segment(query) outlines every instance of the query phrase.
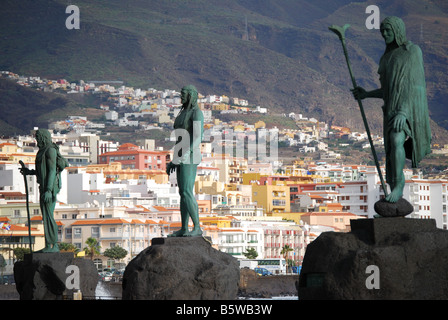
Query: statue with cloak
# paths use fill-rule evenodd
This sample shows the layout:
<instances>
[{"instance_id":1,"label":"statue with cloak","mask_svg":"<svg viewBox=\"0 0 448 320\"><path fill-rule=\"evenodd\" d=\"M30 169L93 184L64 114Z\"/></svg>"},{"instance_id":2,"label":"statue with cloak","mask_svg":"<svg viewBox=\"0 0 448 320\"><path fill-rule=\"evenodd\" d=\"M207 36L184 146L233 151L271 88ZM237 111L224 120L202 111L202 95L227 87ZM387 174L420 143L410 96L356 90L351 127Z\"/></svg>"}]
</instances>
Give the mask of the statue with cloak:
<instances>
[{"instance_id":1,"label":"statue with cloak","mask_svg":"<svg viewBox=\"0 0 448 320\"><path fill-rule=\"evenodd\" d=\"M54 211L56 203L56 198L61 188L61 171L70 164L60 155L58 146L52 142L50 131L43 129L38 129L35 135L39 149L35 161L35 169L31 170L27 168L22 168L20 172L24 175L36 175L39 186L40 206L44 225L45 247L38 252L59 252L58 243L58 228L54 218Z\"/></svg>"},{"instance_id":2,"label":"statue with cloak","mask_svg":"<svg viewBox=\"0 0 448 320\"><path fill-rule=\"evenodd\" d=\"M391 191L384 200L390 203L396 203L402 196L405 183L405 179L403 171L406 159L410 160L413 168L417 168L421 160L430 152L431 136L423 61L421 49L415 44L407 40L404 21L397 17L388 17L382 21L380 30L386 44L386 49L380 60L378 72L380 77L381 88L371 91L367 91L359 86L352 91L356 99L373 98L382 98L384 102L383 108L383 131L386 156L386 180L390 187Z\"/></svg>"}]
</instances>

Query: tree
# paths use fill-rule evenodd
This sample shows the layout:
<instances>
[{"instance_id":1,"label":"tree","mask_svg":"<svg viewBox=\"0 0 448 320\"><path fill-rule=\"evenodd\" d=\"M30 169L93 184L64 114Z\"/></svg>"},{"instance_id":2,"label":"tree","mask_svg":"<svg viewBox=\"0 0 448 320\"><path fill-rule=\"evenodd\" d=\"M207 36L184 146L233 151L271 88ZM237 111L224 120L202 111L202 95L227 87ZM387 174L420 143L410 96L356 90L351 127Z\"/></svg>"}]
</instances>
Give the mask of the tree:
<instances>
[{"instance_id":1,"label":"tree","mask_svg":"<svg viewBox=\"0 0 448 320\"><path fill-rule=\"evenodd\" d=\"M253 248L247 248L245 253L244 251L243 255L248 259L256 259L258 255L257 251Z\"/></svg>"},{"instance_id":2,"label":"tree","mask_svg":"<svg viewBox=\"0 0 448 320\"><path fill-rule=\"evenodd\" d=\"M116 246L115 247L109 248L104 251L103 255L109 258L116 260L120 260L124 258L128 254L127 250L123 249L122 247Z\"/></svg>"},{"instance_id":3,"label":"tree","mask_svg":"<svg viewBox=\"0 0 448 320\"><path fill-rule=\"evenodd\" d=\"M13 252L16 257L18 261L23 260L24 260L24 255L30 253L30 249L29 248L17 247L19 248L14 248Z\"/></svg>"},{"instance_id":4,"label":"tree","mask_svg":"<svg viewBox=\"0 0 448 320\"><path fill-rule=\"evenodd\" d=\"M85 251L87 255L90 255L92 261L94 255L99 255L100 253L100 247L98 242L97 239L93 238L94 237L89 237L86 241L87 247L84 248Z\"/></svg>"},{"instance_id":5,"label":"tree","mask_svg":"<svg viewBox=\"0 0 448 320\"><path fill-rule=\"evenodd\" d=\"M280 254L283 255L284 260L285 258L286 264L286 270L288 270L288 256L289 252L293 251L293 247L292 249L289 245L284 245L286 246L283 246L281 251Z\"/></svg>"}]
</instances>

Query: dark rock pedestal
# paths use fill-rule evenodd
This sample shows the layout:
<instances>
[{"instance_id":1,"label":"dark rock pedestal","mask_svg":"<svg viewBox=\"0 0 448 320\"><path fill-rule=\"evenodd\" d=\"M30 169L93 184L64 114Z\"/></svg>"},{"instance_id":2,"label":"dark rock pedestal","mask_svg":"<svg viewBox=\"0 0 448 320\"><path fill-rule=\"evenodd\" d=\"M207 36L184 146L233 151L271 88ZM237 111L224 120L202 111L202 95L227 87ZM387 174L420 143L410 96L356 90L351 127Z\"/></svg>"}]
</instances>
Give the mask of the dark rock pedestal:
<instances>
[{"instance_id":1,"label":"dark rock pedestal","mask_svg":"<svg viewBox=\"0 0 448 320\"><path fill-rule=\"evenodd\" d=\"M237 260L228 254L212 248L211 244L202 237L174 237L172 238L156 238L152 240L152 245L144 250L127 265L123 278L123 287L122 300L223 300L236 299L239 281L239 269Z\"/></svg>"},{"instance_id":2,"label":"dark rock pedestal","mask_svg":"<svg viewBox=\"0 0 448 320\"><path fill-rule=\"evenodd\" d=\"M74 293L80 291L82 295L91 297L95 296L95 291L98 281L98 273L92 261L74 257L73 253L34 253L25 255L24 261L17 262L14 266L14 275L17 289L21 300L47 300L72 299Z\"/></svg>"},{"instance_id":3,"label":"dark rock pedestal","mask_svg":"<svg viewBox=\"0 0 448 320\"><path fill-rule=\"evenodd\" d=\"M413 212L413 207L411 203L404 198L400 198L397 202L393 203L387 201L383 198L374 204L374 209L376 213L383 217L403 217Z\"/></svg>"},{"instance_id":4,"label":"dark rock pedestal","mask_svg":"<svg viewBox=\"0 0 448 320\"><path fill-rule=\"evenodd\" d=\"M436 228L435 220L427 220L404 218L384 218L351 220L351 232L347 233L326 232L321 234L318 238L308 245L304 259L298 285L299 300L316 299L347 299L370 300L380 299L384 300L415 299L448 299L448 231Z\"/></svg>"}]
</instances>

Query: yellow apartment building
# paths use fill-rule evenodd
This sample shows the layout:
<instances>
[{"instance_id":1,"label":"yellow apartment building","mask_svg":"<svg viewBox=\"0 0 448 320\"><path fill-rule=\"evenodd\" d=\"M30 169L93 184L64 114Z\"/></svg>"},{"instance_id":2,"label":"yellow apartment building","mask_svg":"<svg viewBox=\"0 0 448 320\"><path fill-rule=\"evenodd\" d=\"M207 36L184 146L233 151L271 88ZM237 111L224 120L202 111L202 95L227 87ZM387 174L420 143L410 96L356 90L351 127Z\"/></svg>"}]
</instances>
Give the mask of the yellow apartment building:
<instances>
[{"instance_id":1,"label":"yellow apartment building","mask_svg":"<svg viewBox=\"0 0 448 320\"><path fill-rule=\"evenodd\" d=\"M252 201L258 205L264 207L268 216L269 216L273 213L281 213L290 212L290 190L289 186L285 185L278 184L266 185L262 185L252 184Z\"/></svg>"},{"instance_id":2,"label":"yellow apartment building","mask_svg":"<svg viewBox=\"0 0 448 320\"><path fill-rule=\"evenodd\" d=\"M212 199L210 205L210 211L220 205L234 206L235 205L247 205L252 203L252 195L250 186L245 186L233 184L226 185L226 184L220 181L216 181L209 175L207 176L198 176L195 182L195 194L204 194L211 195ZM202 213L206 213L204 210ZM198 204L200 203L198 200Z\"/></svg>"},{"instance_id":3,"label":"yellow apartment building","mask_svg":"<svg viewBox=\"0 0 448 320\"><path fill-rule=\"evenodd\" d=\"M212 104L212 110L219 110L217 111L229 110L230 106L229 104L221 103L222 104L216 103L214 104Z\"/></svg>"},{"instance_id":4,"label":"yellow apartment building","mask_svg":"<svg viewBox=\"0 0 448 320\"><path fill-rule=\"evenodd\" d=\"M234 157L227 154L218 154L213 157L213 166L220 170L219 181L227 184L232 183L238 184L243 182L243 174L248 172L248 163L246 158L240 157Z\"/></svg>"},{"instance_id":5,"label":"yellow apartment building","mask_svg":"<svg viewBox=\"0 0 448 320\"><path fill-rule=\"evenodd\" d=\"M223 192L225 189L225 183L218 181L214 180L212 176L210 175L206 175L202 176L197 176L195 182L195 194L215 194Z\"/></svg>"},{"instance_id":6,"label":"yellow apartment building","mask_svg":"<svg viewBox=\"0 0 448 320\"><path fill-rule=\"evenodd\" d=\"M231 227L231 223L233 219L232 217L224 216L212 216L210 217L200 217L200 223L204 226L215 226L219 229L224 228L229 228Z\"/></svg>"},{"instance_id":7,"label":"yellow apartment building","mask_svg":"<svg viewBox=\"0 0 448 320\"><path fill-rule=\"evenodd\" d=\"M14 163L18 163L20 160L27 164L33 163L34 165L36 153L24 152L23 153L22 148L21 148L14 143L5 142L0 144L0 161L5 161Z\"/></svg>"}]
</instances>

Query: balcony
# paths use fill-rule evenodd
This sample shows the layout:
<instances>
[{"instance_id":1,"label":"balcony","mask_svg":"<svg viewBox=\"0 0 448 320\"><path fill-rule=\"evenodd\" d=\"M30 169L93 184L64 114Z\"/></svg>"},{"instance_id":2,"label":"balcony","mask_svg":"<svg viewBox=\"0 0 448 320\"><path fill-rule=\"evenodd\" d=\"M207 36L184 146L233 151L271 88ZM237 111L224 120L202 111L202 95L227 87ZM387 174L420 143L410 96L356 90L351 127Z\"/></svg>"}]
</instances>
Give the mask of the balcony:
<instances>
[{"instance_id":1,"label":"balcony","mask_svg":"<svg viewBox=\"0 0 448 320\"><path fill-rule=\"evenodd\" d=\"M100 240L109 240L124 239L128 239L130 235L129 232L101 232L100 236L99 237Z\"/></svg>"}]
</instances>

